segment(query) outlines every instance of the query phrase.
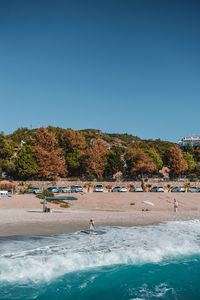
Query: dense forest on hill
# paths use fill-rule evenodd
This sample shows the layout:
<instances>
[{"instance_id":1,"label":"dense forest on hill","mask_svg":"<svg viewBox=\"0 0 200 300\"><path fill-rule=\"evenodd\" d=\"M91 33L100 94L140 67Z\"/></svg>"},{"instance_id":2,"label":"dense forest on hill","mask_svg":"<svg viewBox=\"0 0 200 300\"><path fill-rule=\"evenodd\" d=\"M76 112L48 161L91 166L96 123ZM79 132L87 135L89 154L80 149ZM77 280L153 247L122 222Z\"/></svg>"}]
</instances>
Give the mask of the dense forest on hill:
<instances>
[{"instance_id":1,"label":"dense forest on hill","mask_svg":"<svg viewBox=\"0 0 200 300\"><path fill-rule=\"evenodd\" d=\"M191 179L195 179L200 177L200 147L180 149L178 145L172 142L157 140L143 140L138 137L127 134L117 134L105 133L99 130L91 129L80 130L66 129L50 126L46 128L29 129L27 128L20 128L8 135L0 133L0 177L18 180L28 180L32 179L51 180L61 177L74 179L91 180L135 179L143 177L167 177L176 178L182 176L187 176Z\"/></svg>"}]
</instances>

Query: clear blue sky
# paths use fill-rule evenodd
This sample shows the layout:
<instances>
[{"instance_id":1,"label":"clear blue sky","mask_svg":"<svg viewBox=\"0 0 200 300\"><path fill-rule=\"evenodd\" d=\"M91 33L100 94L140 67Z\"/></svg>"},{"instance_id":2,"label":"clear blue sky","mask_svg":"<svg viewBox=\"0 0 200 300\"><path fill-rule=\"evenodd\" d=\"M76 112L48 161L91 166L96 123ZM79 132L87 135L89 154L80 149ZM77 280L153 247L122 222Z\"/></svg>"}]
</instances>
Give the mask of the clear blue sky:
<instances>
[{"instance_id":1,"label":"clear blue sky","mask_svg":"<svg viewBox=\"0 0 200 300\"><path fill-rule=\"evenodd\" d=\"M108 132L130 133L145 138L158 138L175 141L184 135L200 133L200 1L188 0L73 0L47 0L23 0L0 0L0 100L1 106L0 129L6 133L12 132L19 127L36 127L50 125L73 129L96 128Z\"/></svg>"}]
</instances>

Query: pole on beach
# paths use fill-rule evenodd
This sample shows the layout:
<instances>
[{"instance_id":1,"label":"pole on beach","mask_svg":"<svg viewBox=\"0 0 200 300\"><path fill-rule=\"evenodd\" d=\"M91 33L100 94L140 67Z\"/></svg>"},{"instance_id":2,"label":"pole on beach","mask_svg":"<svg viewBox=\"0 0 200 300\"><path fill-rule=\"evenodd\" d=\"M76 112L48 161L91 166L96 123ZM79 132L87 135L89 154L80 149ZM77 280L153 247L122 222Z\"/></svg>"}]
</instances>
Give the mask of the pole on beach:
<instances>
[{"instance_id":1,"label":"pole on beach","mask_svg":"<svg viewBox=\"0 0 200 300\"><path fill-rule=\"evenodd\" d=\"M44 196L43 203L43 212L46 212L46 205L47 203L46 196Z\"/></svg>"}]
</instances>

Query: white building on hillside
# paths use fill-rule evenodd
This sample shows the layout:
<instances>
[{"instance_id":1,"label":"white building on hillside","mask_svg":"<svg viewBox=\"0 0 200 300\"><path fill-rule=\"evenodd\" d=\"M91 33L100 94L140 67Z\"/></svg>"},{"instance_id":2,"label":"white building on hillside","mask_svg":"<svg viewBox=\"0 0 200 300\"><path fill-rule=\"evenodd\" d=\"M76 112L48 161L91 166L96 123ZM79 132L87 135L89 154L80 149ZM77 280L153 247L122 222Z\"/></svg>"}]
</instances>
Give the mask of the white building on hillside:
<instances>
[{"instance_id":1,"label":"white building on hillside","mask_svg":"<svg viewBox=\"0 0 200 300\"><path fill-rule=\"evenodd\" d=\"M190 136L186 137L180 138L182 139L178 141L179 146L182 147L190 146L192 147L196 147L200 146L200 137L198 136Z\"/></svg>"}]
</instances>

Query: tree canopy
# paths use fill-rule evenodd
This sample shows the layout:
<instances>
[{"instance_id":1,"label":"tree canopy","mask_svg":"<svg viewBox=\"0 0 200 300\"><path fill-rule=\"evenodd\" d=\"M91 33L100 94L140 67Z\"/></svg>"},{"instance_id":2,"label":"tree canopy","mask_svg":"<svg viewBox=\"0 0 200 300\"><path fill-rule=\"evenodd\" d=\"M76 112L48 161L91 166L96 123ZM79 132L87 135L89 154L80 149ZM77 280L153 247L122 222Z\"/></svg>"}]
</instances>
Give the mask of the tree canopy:
<instances>
[{"instance_id":1,"label":"tree canopy","mask_svg":"<svg viewBox=\"0 0 200 300\"><path fill-rule=\"evenodd\" d=\"M200 178L200 148L195 148L189 147L181 150L178 145L169 141L153 140L143 140L136 136L128 134L106 133L95 129L75 130L49 126L46 128L36 128L32 129L24 128L20 128L8 135L0 133L0 174L8 177L12 179L54 179L60 177L74 177L82 179L88 179L107 180L115 178L117 173L123 178L136 178L146 176L164 176L160 170L164 167L169 168L171 177L184 176Z\"/></svg>"},{"instance_id":2,"label":"tree canopy","mask_svg":"<svg viewBox=\"0 0 200 300\"><path fill-rule=\"evenodd\" d=\"M185 173L188 169L188 165L186 161L183 156L183 154L181 150L178 146L175 145L171 147L170 152L170 173L175 176L181 175L181 174Z\"/></svg>"}]
</instances>

